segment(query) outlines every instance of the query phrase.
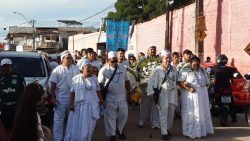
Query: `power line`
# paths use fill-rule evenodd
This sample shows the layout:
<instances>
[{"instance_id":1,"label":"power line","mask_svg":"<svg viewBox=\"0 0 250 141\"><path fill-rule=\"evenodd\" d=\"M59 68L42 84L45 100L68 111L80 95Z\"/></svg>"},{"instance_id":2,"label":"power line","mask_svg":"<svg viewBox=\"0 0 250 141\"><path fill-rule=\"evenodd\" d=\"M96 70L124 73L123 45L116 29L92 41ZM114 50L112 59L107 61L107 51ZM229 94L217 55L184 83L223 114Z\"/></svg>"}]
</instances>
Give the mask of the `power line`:
<instances>
[{"instance_id":1,"label":"power line","mask_svg":"<svg viewBox=\"0 0 250 141\"><path fill-rule=\"evenodd\" d=\"M115 3L102 10L84 19L79 21L80 22L82 22L91 18L103 12L105 12L105 11L114 7Z\"/></svg>"},{"instance_id":2,"label":"power line","mask_svg":"<svg viewBox=\"0 0 250 141\"><path fill-rule=\"evenodd\" d=\"M26 22L16 25L11 25L14 26L21 26L21 25L29 23L30 22ZM7 26L5 27L0 27L0 29L8 28L12 26Z\"/></svg>"}]
</instances>

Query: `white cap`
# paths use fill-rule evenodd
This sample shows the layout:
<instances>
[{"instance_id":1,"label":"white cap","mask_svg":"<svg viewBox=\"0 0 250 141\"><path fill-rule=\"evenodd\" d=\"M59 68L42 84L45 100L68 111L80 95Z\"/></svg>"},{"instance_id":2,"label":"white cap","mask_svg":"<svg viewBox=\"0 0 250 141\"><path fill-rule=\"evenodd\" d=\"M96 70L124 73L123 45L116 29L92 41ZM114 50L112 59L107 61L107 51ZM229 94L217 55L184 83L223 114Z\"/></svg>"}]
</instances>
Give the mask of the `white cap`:
<instances>
[{"instance_id":1,"label":"white cap","mask_svg":"<svg viewBox=\"0 0 250 141\"><path fill-rule=\"evenodd\" d=\"M85 66L90 64L89 60L83 60L80 65L79 68L80 70L84 69L82 68L85 67Z\"/></svg>"},{"instance_id":2,"label":"white cap","mask_svg":"<svg viewBox=\"0 0 250 141\"><path fill-rule=\"evenodd\" d=\"M61 53L61 57L60 57L62 61L63 57L64 57L68 55L72 55L71 54L68 50L66 50Z\"/></svg>"},{"instance_id":3,"label":"white cap","mask_svg":"<svg viewBox=\"0 0 250 141\"><path fill-rule=\"evenodd\" d=\"M9 59L5 58L6 59L2 59L1 62L1 66L6 65L4 64L8 64L11 65L12 63L13 62Z\"/></svg>"},{"instance_id":4,"label":"white cap","mask_svg":"<svg viewBox=\"0 0 250 141\"><path fill-rule=\"evenodd\" d=\"M171 56L171 55L170 51L166 50L163 50L161 53L161 57L166 56Z\"/></svg>"},{"instance_id":5,"label":"white cap","mask_svg":"<svg viewBox=\"0 0 250 141\"><path fill-rule=\"evenodd\" d=\"M108 54L108 58L113 58L113 57L117 58L117 53L114 51L110 51Z\"/></svg>"}]
</instances>

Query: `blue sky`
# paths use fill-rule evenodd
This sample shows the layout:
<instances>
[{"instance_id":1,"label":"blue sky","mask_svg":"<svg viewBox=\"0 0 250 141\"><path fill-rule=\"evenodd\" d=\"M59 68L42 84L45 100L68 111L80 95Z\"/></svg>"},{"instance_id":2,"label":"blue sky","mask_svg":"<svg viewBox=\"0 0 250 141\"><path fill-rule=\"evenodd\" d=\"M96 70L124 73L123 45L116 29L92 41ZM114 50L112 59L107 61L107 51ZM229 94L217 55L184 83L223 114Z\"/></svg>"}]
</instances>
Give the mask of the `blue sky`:
<instances>
[{"instance_id":1,"label":"blue sky","mask_svg":"<svg viewBox=\"0 0 250 141\"><path fill-rule=\"evenodd\" d=\"M106 8L116 2L118 0L1 0L0 17L0 43L6 36L8 29L4 32L3 28L11 26L31 26L28 24L21 24L26 22L24 18L17 14L13 14L14 11L21 13L28 19L32 19L36 20L35 26L59 26L58 22L55 20L75 20L79 21L84 19ZM112 8L90 19L83 22L83 26L93 26L98 27L100 24L101 18L106 16L108 11L113 11L116 9Z\"/></svg>"}]
</instances>

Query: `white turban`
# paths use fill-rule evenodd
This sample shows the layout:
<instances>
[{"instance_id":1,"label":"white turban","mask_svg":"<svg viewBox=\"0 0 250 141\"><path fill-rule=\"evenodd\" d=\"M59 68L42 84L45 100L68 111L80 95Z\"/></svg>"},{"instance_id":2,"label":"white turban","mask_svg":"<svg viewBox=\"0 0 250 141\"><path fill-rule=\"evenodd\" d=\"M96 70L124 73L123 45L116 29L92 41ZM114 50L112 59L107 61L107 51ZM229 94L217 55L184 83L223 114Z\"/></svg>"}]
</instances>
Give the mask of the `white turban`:
<instances>
[{"instance_id":1,"label":"white turban","mask_svg":"<svg viewBox=\"0 0 250 141\"><path fill-rule=\"evenodd\" d=\"M67 50L63 51L61 54L61 58L60 56L61 60L65 57L65 56L70 55L72 54Z\"/></svg>"},{"instance_id":2,"label":"white turban","mask_svg":"<svg viewBox=\"0 0 250 141\"><path fill-rule=\"evenodd\" d=\"M90 64L89 60L83 60L80 65L79 69L82 70L85 66Z\"/></svg>"},{"instance_id":3,"label":"white turban","mask_svg":"<svg viewBox=\"0 0 250 141\"><path fill-rule=\"evenodd\" d=\"M170 51L166 50L163 50L161 53L161 57L167 56L167 57L171 56L171 55Z\"/></svg>"},{"instance_id":4,"label":"white turban","mask_svg":"<svg viewBox=\"0 0 250 141\"><path fill-rule=\"evenodd\" d=\"M117 53L114 51L110 51L108 54L108 58L113 58L113 57L117 58Z\"/></svg>"}]
</instances>

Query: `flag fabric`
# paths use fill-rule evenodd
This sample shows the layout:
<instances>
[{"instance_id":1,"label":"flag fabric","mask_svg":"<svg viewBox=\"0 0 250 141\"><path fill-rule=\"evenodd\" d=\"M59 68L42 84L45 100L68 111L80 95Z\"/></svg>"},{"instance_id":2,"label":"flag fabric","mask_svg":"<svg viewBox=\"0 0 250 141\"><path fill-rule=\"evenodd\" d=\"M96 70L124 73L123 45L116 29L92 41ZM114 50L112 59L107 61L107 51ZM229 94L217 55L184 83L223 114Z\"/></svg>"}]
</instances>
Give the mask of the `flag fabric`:
<instances>
[{"instance_id":1,"label":"flag fabric","mask_svg":"<svg viewBox=\"0 0 250 141\"><path fill-rule=\"evenodd\" d=\"M123 49L127 50L128 43L129 29L129 22L127 21L117 21L107 20L106 23L106 36L107 38L106 43L107 51L115 51L119 48L123 48Z\"/></svg>"}]
</instances>

